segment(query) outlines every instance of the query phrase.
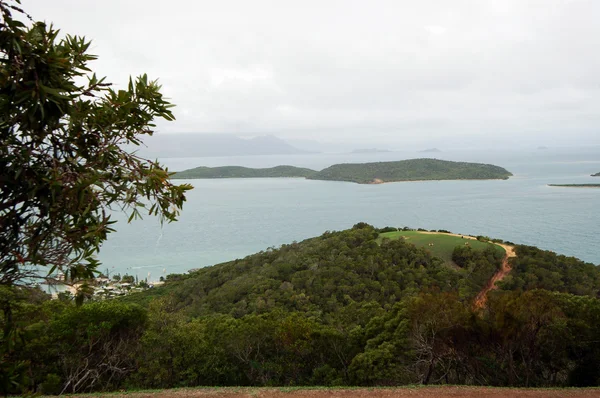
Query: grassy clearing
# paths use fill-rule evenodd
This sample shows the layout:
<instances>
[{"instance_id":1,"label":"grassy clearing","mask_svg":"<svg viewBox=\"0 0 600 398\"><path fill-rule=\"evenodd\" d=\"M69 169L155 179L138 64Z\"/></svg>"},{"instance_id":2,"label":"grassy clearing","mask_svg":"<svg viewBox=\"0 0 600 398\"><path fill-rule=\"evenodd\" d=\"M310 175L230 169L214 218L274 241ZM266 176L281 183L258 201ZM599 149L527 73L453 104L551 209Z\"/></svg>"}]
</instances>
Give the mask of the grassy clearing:
<instances>
[{"instance_id":1,"label":"grassy clearing","mask_svg":"<svg viewBox=\"0 0 600 398\"><path fill-rule=\"evenodd\" d=\"M466 241L474 249L483 250L492 246L505 256L505 249L492 243L486 242L482 242L475 240L442 233L429 234L418 231L395 231L391 232L381 233L378 238L379 242L385 238L392 239L404 238L408 242L418 247L423 247L428 250L431 254L442 259L451 265L455 265L452 259L452 252L458 246L464 246ZM434 246L429 246L432 242Z\"/></svg>"}]
</instances>

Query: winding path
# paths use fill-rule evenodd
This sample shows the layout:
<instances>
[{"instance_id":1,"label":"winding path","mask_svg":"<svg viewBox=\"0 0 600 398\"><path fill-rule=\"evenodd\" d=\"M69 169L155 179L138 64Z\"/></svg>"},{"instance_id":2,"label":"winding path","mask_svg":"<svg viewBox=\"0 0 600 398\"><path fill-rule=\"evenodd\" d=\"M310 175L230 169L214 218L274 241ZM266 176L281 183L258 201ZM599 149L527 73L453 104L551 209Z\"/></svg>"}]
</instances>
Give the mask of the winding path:
<instances>
[{"instance_id":1,"label":"winding path","mask_svg":"<svg viewBox=\"0 0 600 398\"><path fill-rule=\"evenodd\" d=\"M479 292L475 299L474 304L474 309L479 309L484 308L487 302L487 294L492 290L497 289L496 283L500 281L511 271L511 267L509 263L509 258L516 257L514 246L503 244L495 243L505 249L506 253L502 261L501 269L496 272L488 282L484 288Z\"/></svg>"},{"instance_id":2,"label":"winding path","mask_svg":"<svg viewBox=\"0 0 600 398\"><path fill-rule=\"evenodd\" d=\"M511 271L511 267L509 263L509 259L517 256L513 246L499 243L491 242L503 248L506 253L502 261L501 269L496 272L481 291L477 295L474 301L474 308L479 309L484 308L487 303L487 294L492 290L497 289L496 283L502 280ZM422 231L421 233L428 234L442 234L460 237L467 239L477 240L476 237L451 233L446 233Z\"/></svg>"}]
</instances>

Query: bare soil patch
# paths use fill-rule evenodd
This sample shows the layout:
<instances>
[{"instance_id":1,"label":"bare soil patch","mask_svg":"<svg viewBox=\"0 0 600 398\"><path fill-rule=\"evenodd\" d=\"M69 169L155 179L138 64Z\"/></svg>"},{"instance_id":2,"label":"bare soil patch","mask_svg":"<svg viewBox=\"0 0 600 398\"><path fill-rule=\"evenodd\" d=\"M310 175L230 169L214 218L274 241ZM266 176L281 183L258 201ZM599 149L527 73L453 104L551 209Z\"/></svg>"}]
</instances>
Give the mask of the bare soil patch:
<instances>
[{"instance_id":1,"label":"bare soil patch","mask_svg":"<svg viewBox=\"0 0 600 398\"><path fill-rule=\"evenodd\" d=\"M417 386L415 387L381 388L318 388L314 389L308 388L291 389L287 388L210 388L180 389L144 392L128 392L93 395L89 394L81 395L66 395L73 397L77 396L86 397L96 396L103 397L158 398L167 397L175 397L186 398L190 397L207 398L368 398L400 398L404 397L421 398L494 397L539 398L551 397L596 398L600 397L600 388L533 389L453 386L433 386L429 387Z\"/></svg>"},{"instance_id":2,"label":"bare soil patch","mask_svg":"<svg viewBox=\"0 0 600 398\"><path fill-rule=\"evenodd\" d=\"M496 283L502 280L505 276L509 274L511 270L511 267L509 263L509 258L516 257L516 254L513 246L503 244L495 243L504 248L506 252L506 254L502 261L501 269L496 272L492 277L488 283L478 294L475 299L474 303L474 307L478 309L484 308L487 303L487 296L488 292L497 288Z\"/></svg>"}]
</instances>

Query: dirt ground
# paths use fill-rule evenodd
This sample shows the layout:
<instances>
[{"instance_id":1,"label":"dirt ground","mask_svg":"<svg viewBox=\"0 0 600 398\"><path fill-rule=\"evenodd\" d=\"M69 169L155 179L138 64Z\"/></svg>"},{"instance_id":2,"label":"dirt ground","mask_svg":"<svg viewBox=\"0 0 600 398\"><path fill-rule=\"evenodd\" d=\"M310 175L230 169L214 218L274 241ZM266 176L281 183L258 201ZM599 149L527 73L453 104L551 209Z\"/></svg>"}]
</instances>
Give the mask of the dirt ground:
<instances>
[{"instance_id":1,"label":"dirt ground","mask_svg":"<svg viewBox=\"0 0 600 398\"><path fill-rule=\"evenodd\" d=\"M158 391L136 392L127 392L95 395L91 394L76 395L82 397L114 397L147 398L177 397L184 398L192 397L205 398L368 398L400 398L404 397L419 398L442 398L475 397L493 398L500 397L536 398L548 397L600 398L600 388L535 389L526 389L475 387L450 386L418 387L384 388L353 388L349 389L335 388L323 388L317 389L301 388L297 389L287 388L233 388L179 389Z\"/></svg>"}]
</instances>

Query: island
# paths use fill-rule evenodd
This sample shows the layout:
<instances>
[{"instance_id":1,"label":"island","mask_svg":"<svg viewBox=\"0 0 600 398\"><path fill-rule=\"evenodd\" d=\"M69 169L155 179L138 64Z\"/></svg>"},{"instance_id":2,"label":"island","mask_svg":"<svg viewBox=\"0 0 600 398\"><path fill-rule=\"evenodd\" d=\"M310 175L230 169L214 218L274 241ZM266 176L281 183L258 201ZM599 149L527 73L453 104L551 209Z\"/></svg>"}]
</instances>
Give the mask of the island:
<instances>
[{"instance_id":1,"label":"island","mask_svg":"<svg viewBox=\"0 0 600 398\"><path fill-rule=\"evenodd\" d=\"M269 168L252 168L237 166L207 167L202 166L174 173L171 178L178 179L205 179L228 178L271 178L294 177L316 180L351 182L362 184L377 184L389 182L433 180L480 180L507 179L513 174L501 167L487 164L449 161L425 158L384 162L336 164L319 171L286 165Z\"/></svg>"},{"instance_id":2,"label":"island","mask_svg":"<svg viewBox=\"0 0 600 398\"><path fill-rule=\"evenodd\" d=\"M199 167L175 173L171 178L176 179L204 179L227 178L271 178L294 177L307 177L316 173L316 170L285 165L268 168L250 168L238 166L206 167Z\"/></svg>"},{"instance_id":3,"label":"island","mask_svg":"<svg viewBox=\"0 0 600 398\"><path fill-rule=\"evenodd\" d=\"M580 188L600 188L600 184L548 184L548 186L553 187L561 187Z\"/></svg>"},{"instance_id":4,"label":"island","mask_svg":"<svg viewBox=\"0 0 600 398\"><path fill-rule=\"evenodd\" d=\"M389 150L373 148L366 148L364 149L356 149L351 152L353 154L364 154L383 153L387 153L392 152Z\"/></svg>"},{"instance_id":5,"label":"island","mask_svg":"<svg viewBox=\"0 0 600 398\"><path fill-rule=\"evenodd\" d=\"M440 149L436 148L429 148L419 151L421 153L438 153L443 152Z\"/></svg>"},{"instance_id":6,"label":"island","mask_svg":"<svg viewBox=\"0 0 600 398\"><path fill-rule=\"evenodd\" d=\"M591 175L593 177L600 177L600 172L596 173Z\"/></svg>"},{"instance_id":7,"label":"island","mask_svg":"<svg viewBox=\"0 0 600 398\"><path fill-rule=\"evenodd\" d=\"M375 184L389 182L435 180L476 180L507 179L513 174L503 168L495 165L475 163L459 162L425 158L398 161L355 164L337 164L329 167L317 173L307 176L308 179L356 182L362 184Z\"/></svg>"}]
</instances>

